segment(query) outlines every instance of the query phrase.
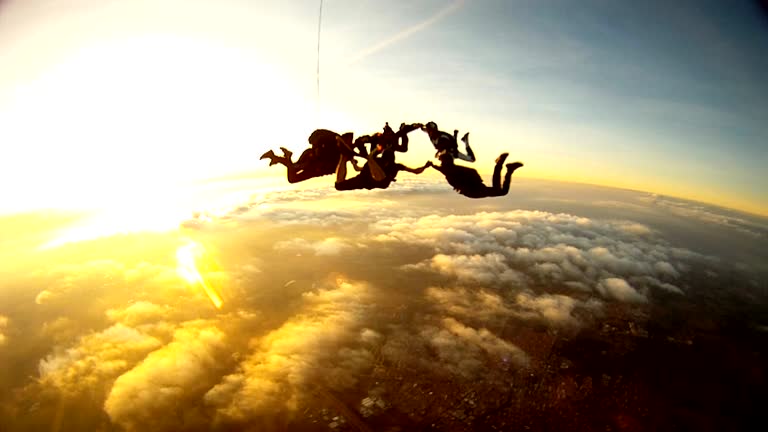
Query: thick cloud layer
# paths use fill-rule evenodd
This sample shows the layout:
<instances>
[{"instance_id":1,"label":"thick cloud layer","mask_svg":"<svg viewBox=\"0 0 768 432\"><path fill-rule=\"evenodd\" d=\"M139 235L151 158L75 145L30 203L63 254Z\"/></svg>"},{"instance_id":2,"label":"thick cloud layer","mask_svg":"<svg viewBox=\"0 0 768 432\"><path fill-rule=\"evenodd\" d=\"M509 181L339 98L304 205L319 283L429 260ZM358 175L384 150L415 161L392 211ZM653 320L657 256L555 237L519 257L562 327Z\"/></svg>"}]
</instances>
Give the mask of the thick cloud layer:
<instances>
[{"instance_id":1,"label":"thick cloud layer","mask_svg":"<svg viewBox=\"0 0 768 432\"><path fill-rule=\"evenodd\" d=\"M590 218L555 212L494 209L493 201L476 204L488 210L404 206L395 199L417 199L424 185L398 184L398 196L376 190L360 195L360 201L345 205L336 192L306 190L267 198L261 197L222 216L200 215L188 223L189 234L218 252L224 264L203 273L221 293L225 304L220 310L213 307L201 288L179 277L173 262L143 259L90 258L40 269L29 305L43 316L36 329L47 346L42 356L34 359L39 377L36 386L73 399L87 394L112 426L127 430L197 430L215 428L284 429L306 417L307 408L325 403L329 394L343 394L350 405L358 406L373 393L380 399L398 397L383 390L382 377L394 380L413 375L465 385L487 380L489 388L509 388L508 378L543 361L547 354L527 337L534 328L551 337L599 326L603 315L617 309L645 311L661 298L684 301L692 295L691 269L716 262L713 258L670 244L653 226L628 220ZM5 335L11 320L0 315L0 346L10 347ZM167 241L176 247L183 242Z\"/></svg>"},{"instance_id":2,"label":"thick cloud layer","mask_svg":"<svg viewBox=\"0 0 768 432\"><path fill-rule=\"evenodd\" d=\"M765 239L768 235L768 224L753 217L720 208L692 202L667 198L654 194L644 198L645 201L668 211L673 214L707 223L725 226L757 238Z\"/></svg>"},{"instance_id":3,"label":"thick cloud layer","mask_svg":"<svg viewBox=\"0 0 768 432\"><path fill-rule=\"evenodd\" d=\"M432 215L415 218L386 219L372 225L376 241L424 245L436 251L432 257L414 265L406 265L406 269L431 271L455 279L458 283L500 288L504 291L543 287L572 291L592 291L605 299L629 302L645 302L652 289L657 288L682 294L684 290L674 284L691 260L700 261L710 259L696 253L667 244L647 226L621 221L600 221L563 214L523 211L444 216Z\"/></svg>"}]
</instances>

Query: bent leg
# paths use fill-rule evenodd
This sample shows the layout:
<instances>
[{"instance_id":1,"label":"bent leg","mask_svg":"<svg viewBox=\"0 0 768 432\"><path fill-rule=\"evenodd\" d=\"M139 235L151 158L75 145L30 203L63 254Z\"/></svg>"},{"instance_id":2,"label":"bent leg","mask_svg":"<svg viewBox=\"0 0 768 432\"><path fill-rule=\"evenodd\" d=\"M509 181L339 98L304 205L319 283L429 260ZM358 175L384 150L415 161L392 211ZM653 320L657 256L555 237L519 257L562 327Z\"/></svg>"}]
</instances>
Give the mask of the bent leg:
<instances>
[{"instance_id":1,"label":"bent leg","mask_svg":"<svg viewBox=\"0 0 768 432\"><path fill-rule=\"evenodd\" d=\"M302 152L302 153L298 159L295 164L301 166L306 165L304 164L310 163L311 160L314 159L314 150L312 149L307 149Z\"/></svg>"},{"instance_id":2,"label":"bent leg","mask_svg":"<svg viewBox=\"0 0 768 432\"><path fill-rule=\"evenodd\" d=\"M346 164L348 159L346 155L342 153L339 158L339 161L336 170L336 182L337 184L344 181L346 178L347 171Z\"/></svg>"},{"instance_id":3,"label":"bent leg","mask_svg":"<svg viewBox=\"0 0 768 432\"><path fill-rule=\"evenodd\" d=\"M485 185L479 185L472 188L467 188L460 191L461 194L470 198L476 199L497 196L500 194L500 189L489 187Z\"/></svg>"},{"instance_id":4,"label":"bent leg","mask_svg":"<svg viewBox=\"0 0 768 432\"><path fill-rule=\"evenodd\" d=\"M501 186L501 182L500 179L502 167L505 161L508 156L508 153L502 153L496 160L492 181L492 187L498 190Z\"/></svg>"},{"instance_id":5,"label":"bent leg","mask_svg":"<svg viewBox=\"0 0 768 432\"><path fill-rule=\"evenodd\" d=\"M472 162L476 160L475 156L469 144L469 132L467 132L462 138L462 143L463 141L465 145L465 149L467 153L467 157L468 157L467 161Z\"/></svg>"},{"instance_id":6,"label":"bent leg","mask_svg":"<svg viewBox=\"0 0 768 432\"><path fill-rule=\"evenodd\" d=\"M293 164L289 165L286 165L287 171L287 179L289 183L296 183L304 181L317 176L315 170L302 169L301 171L297 170Z\"/></svg>"},{"instance_id":7,"label":"bent leg","mask_svg":"<svg viewBox=\"0 0 768 432\"><path fill-rule=\"evenodd\" d=\"M361 173L354 177L347 179L342 180L335 183L335 189L341 191L363 189L371 189L370 184L370 177L365 173Z\"/></svg>"},{"instance_id":8,"label":"bent leg","mask_svg":"<svg viewBox=\"0 0 768 432\"><path fill-rule=\"evenodd\" d=\"M507 170L502 188L503 194L505 195L508 193L511 181L511 177L515 170L523 166L523 164L519 162L515 162L506 165Z\"/></svg>"}]
</instances>

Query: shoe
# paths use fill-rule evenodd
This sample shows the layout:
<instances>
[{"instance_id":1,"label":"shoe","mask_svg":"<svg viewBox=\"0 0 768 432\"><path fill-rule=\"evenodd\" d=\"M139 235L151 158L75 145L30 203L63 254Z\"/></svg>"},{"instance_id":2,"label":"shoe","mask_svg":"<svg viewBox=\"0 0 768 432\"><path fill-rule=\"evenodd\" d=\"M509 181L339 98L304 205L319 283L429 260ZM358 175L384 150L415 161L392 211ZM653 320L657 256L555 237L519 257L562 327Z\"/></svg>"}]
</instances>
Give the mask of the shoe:
<instances>
[{"instance_id":1,"label":"shoe","mask_svg":"<svg viewBox=\"0 0 768 432\"><path fill-rule=\"evenodd\" d=\"M468 138L469 132L468 132L464 134L464 136L460 140L466 144L468 144Z\"/></svg>"},{"instance_id":2,"label":"shoe","mask_svg":"<svg viewBox=\"0 0 768 432\"><path fill-rule=\"evenodd\" d=\"M269 166L273 166L277 163L276 158L277 160L277 157L272 150L269 150L260 157L260 160L266 159L270 159L270 161Z\"/></svg>"},{"instance_id":3,"label":"shoe","mask_svg":"<svg viewBox=\"0 0 768 432\"><path fill-rule=\"evenodd\" d=\"M289 160L291 160L291 158L293 153L289 150L284 147L280 147L280 148L283 153L283 157Z\"/></svg>"},{"instance_id":4,"label":"shoe","mask_svg":"<svg viewBox=\"0 0 768 432\"><path fill-rule=\"evenodd\" d=\"M509 172L512 173L517 169L525 165L522 164L524 163L518 162L513 162L515 163L506 164L506 166Z\"/></svg>"},{"instance_id":5,"label":"shoe","mask_svg":"<svg viewBox=\"0 0 768 432\"><path fill-rule=\"evenodd\" d=\"M496 164L503 163L506 159L508 157L508 153L503 153L495 160Z\"/></svg>"}]
</instances>

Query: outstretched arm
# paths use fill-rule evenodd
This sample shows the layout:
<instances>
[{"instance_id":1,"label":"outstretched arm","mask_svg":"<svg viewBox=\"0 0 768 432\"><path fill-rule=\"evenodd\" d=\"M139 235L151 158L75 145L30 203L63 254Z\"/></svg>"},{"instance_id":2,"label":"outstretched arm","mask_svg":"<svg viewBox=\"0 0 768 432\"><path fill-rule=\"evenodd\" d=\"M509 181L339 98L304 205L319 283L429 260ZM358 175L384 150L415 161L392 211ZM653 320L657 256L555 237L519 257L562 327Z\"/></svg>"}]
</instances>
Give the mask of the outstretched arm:
<instances>
[{"instance_id":1,"label":"outstretched arm","mask_svg":"<svg viewBox=\"0 0 768 432\"><path fill-rule=\"evenodd\" d=\"M443 174L445 174L443 170L442 166L433 164L431 161L430 161L425 164L425 167L431 167Z\"/></svg>"},{"instance_id":2,"label":"outstretched arm","mask_svg":"<svg viewBox=\"0 0 768 432\"><path fill-rule=\"evenodd\" d=\"M400 169L414 174L421 174L427 167L432 166L433 166L431 162L427 162L426 164L421 167L417 168L411 168L401 164L398 164Z\"/></svg>"},{"instance_id":3,"label":"outstretched arm","mask_svg":"<svg viewBox=\"0 0 768 432\"><path fill-rule=\"evenodd\" d=\"M407 125L403 122L396 134L397 140L393 150L403 152L408 152L408 143L409 145L408 133L419 128L421 125L417 123Z\"/></svg>"}]
</instances>

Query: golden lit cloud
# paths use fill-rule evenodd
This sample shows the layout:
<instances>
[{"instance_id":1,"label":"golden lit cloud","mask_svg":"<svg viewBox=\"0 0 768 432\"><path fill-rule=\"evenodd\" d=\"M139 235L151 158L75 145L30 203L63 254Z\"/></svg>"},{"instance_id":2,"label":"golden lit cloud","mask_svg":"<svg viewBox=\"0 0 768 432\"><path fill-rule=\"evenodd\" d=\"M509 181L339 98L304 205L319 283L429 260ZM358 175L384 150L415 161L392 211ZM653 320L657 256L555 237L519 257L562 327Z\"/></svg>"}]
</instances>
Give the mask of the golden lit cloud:
<instances>
[{"instance_id":1,"label":"golden lit cloud","mask_svg":"<svg viewBox=\"0 0 768 432\"><path fill-rule=\"evenodd\" d=\"M138 430L147 430L147 425L152 425L155 430L172 430L182 422L181 416L175 408L196 400L212 383L212 371L220 367L220 356L226 353L226 335L212 323L204 320L197 320L185 323L175 331L172 342L148 355L140 364L120 376L114 383L104 404L104 409L113 421L129 431Z\"/></svg>"}]
</instances>

